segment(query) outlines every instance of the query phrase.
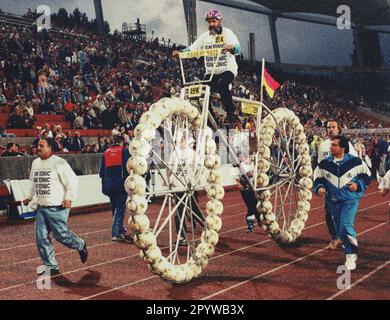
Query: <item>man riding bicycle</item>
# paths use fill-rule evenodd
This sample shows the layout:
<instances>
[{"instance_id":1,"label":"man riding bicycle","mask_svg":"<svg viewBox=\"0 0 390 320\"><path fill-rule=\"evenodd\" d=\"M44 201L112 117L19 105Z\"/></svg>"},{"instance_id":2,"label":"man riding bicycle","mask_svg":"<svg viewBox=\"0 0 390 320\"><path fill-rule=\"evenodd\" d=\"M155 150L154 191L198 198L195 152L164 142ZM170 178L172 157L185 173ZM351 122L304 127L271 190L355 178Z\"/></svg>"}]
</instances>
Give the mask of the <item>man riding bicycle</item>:
<instances>
[{"instance_id":1,"label":"man riding bicycle","mask_svg":"<svg viewBox=\"0 0 390 320\"><path fill-rule=\"evenodd\" d=\"M208 24L208 31L199 36L195 42L182 52L197 50L208 49L223 49L218 61L213 78L210 84L211 91L216 91L220 94L223 105L227 113L227 125L230 126L233 124L234 110L234 106L231 93L229 87L238 73L238 67L235 56L241 54L241 48L238 40L235 34L229 29L222 26L222 13L216 9L211 9L206 12L205 19ZM208 57L205 59L206 73L205 78L208 78L212 72L215 61L218 57ZM173 51L173 56L179 56L180 51Z\"/></svg>"}]
</instances>

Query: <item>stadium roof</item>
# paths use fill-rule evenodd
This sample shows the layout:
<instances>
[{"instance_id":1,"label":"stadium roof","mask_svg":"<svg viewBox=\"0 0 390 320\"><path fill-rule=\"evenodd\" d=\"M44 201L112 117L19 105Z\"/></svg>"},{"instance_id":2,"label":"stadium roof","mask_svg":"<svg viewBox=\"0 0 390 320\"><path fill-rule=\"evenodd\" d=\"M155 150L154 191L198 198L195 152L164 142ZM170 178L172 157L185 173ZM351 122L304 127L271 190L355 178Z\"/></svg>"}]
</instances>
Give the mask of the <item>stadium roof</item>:
<instances>
[{"instance_id":1,"label":"stadium roof","mask_svg":"<svg viewBox=\"0 0 390 320\"><path fill-rule=\"evenodd\" d=\"M252 2L265 6L273 11L295 13L299 12L317 14L321 14L335 17L339 16L336 11L338 6L345 5L349 6L351 10L351 19L354 24L365 26L384 25L390 25L390 0L309 0L249 0Z\"/></svg>"},{"instance_id":2,"label":"stadium roof","mask_svg":"<svg viewBox=\"0 0 390 320\"><path fill-rule=\"evenodd\" d=\"M373 28L373 26L390 26L390 0L246 0L242 1L236 0L199 0L201 1L211 3L247 11L291 19L329 25L334 25L334 18L341 16L337 12L337 8L342 5L346 5L350 7L351 11L351 22L353 27L362 28ZM388 29L382 30L374 28L382 32L389 33Z\"/></svg>"}]
</instances>

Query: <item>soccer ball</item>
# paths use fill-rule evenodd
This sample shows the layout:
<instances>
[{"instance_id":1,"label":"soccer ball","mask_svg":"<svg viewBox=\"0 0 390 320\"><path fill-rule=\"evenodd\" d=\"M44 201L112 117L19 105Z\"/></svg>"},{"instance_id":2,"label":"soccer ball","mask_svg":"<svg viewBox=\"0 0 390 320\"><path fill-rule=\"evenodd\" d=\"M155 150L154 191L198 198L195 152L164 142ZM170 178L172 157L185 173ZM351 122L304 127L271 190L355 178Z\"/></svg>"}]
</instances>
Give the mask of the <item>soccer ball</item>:
<instances>
[{"instance_id":1,"label":"soccer ball","mask_svg":"<svg viewBox=\"0 0 390 320\"><path fill-rule=\"evenodd\" d=\"M206 229L202 232L201 237L201 241L203 242L207 242L213 245L214 246L218 243L219 237L218 233L214 230L210 229Z\"/></svg>"},{"instance_id":2,"label":"soccer ball","mask_svg":"<svg viewBox=\"0 0 390 320\"><path fill-rule=\"evenodd\" d=\"M208 263L208 258L206 254L202 251L199 251L197 250L194 256L194 258L197 264L203 269L207 267Z\"/></svg>"},{"instance_id":3,"label":"soccer ball","mask_svg":"<svg viewBox=\"0 0 390 320\"><path fill-rule=\"evenodd\" d=\"M311 177L313 173L312 169L310 165L306 165L302 166L299 170L299 172L300 176L305 177Z\"/></svg>"},{"instance_id":4,"label":"soccer ball","mask_svg":"<svg viewBox=\"0 0 390 320\"><path fill-rule=\"evenodd\" d=\"M206 222L209 227L217 232L219 232L222 227L222 219L215 215L209 215L211 216L207 216L205 220L206 220Z\"/></svg>"},{"instance_id":5,"label":"soccer ball","mask_svg":"<svg viewBox=\"0 0 390 320\"><path fill-rule=\"evenodd\" d=\"M264 215L264 219L270 224L275 221L276 221L276 217L274 213L269 213Z\"/></svg>"},{"instance_id":6,"label":"soccer ball","mask_svg":"<svg viewBox=\"0 0 390 320\"><path fill-rule=\"evenodd\" d=\"M313 183L311 179L307 177L306 177L299 179L299 185L303 188L307 189L311 189L313 187Z\"/></svg>"},{"instance_id":7,"label":"soccer ball","mask_svg":"<svg viewBox=\"0 0 390 320\"><path fill-rule=\"evenodd\" d=\"M299 133L296 140L298 144L302 144L302 143L306 142L306 135L302 132L300 133Z\"/></svg>"},{"instance_id":8,"label":"soccer ball","mask_svg":"<svg viewBox=\"0 0 390 320\"><path fill-rule=\"evenodd\" d=\"M218 185L212 185L207 187L206 188L206 192L210 199L214 199L219 200L223 199L224 195L224 189L222 186Z\"/></svg>"},{"instance_id":9,"label":"soccer ball","mask_svg":"<svg viewBox=\"0 0 390 320\"><path fill-rule=\"evenodd\" d=\"M156 272L156 274L161 275L167 272L167 271L171 266L171 265L165 257L162 257L161 259L156 262L152 265L153 268Z\"/></svg>"},{"instance_id":10,"label":"soccer ball","mask_svg":"<svg viewBox=\"0 0 390 320\"><path fill-rule=\"evenodd\" d=\"M270 148L267 146L266 146L259 144L258 149L259 159L264 159L269 160L271 156Z\"/></svg>"},{"instance_id":11,"label":"soccer ball","mask_svg":"<svg viewBox=\"0 0 390 320\"><path fill-rule=\"evenodd\" d=\"M202 271L202 269L201 265L197 263L193 260L189 262L189 266L193 273L193 276L194 278L200 275Z\"/></svg>"},{"instance_id":12,"label":"soccer ball","mask_svg":"<svg viewBox=\"0 0 390 320\"><path fill-rule=\"evenodd\" d=\"M297 149L300 154L308 154L310 150L310 148L308 144L309 143L304 142L306 143L303 143L297 146Z\"/></svg>"},{"instance_id":13,"label":"soccer ball","mask_svg":"<svg viewBox=\"0 0 390 320\"><path fill-rule=\"evenodd\" d=\"M129 196L126 201L126 206L132 215L133 214L141 215L145 213L148 207L148 205L147 201L143 196L133 195L131 196Z\"/></svg>"},{"instance_id":14,"label":"soccer ball","mask_svg":"<svg viewBox=\"0 0 390 320\"><path fill-rule=\"evenodd\" d=\"M263 173L259 173L257 177L257 183L260 187L264 187L268 185L269 183L269 178L267 174Z\"/></svg>"},{"instance_id":15,"label":"soccer ball","mask_svg":"<svg viewBox=\"0 0 390 320\"><path fill-rule=\"evenodd\" d=\"M215 250L214 246L208 243L202 242L203 243L199 244L196 250L199 255L205 254L207 257L210 257L214 255Z\"/></svg>"},{"instance_id":16,"label":"soccer ball","mask_svg":"<svg viewBox=\"0 0 390 320\"><path fill-rule=\"evenodd\" d=\"M151 246L144 252L145 256L147 256L150 261L153 261L150 263L154 263L158 261L162 258L162 253L159 247L155 246Z\"/></svg>"},{"instance_id":17,"label":"soccer ball","mask_svg":"<svg viewBox=\"0 0 390 320\"><path fill-rule=\"evenodd\" d=\"M210 171L210 173L207 179L207 182L212 183L220 184L221 182L221 174L217 171Z\"/></svg>"},{"instance_id":18,"label":"soccer ball","mask_svg":"<svg viewBox=\"0 0 390 320\"><path fill-rule=\"evenodd\" d=\"M308 190L303 189L299 190L299 196L300 200L310 201L312 198L312 192L309 190Z\"/></svg>"},{"instance_id":19,"label":"soccer ball","mask_svg":"<svg viewBox=\"0 0 390 320\"><path fill-rule=\"evenodd\" d=\"M266 173L270 168L270 162L268 160L264 159L259 159L257 163L257 167L260 172L262 173Z\"/></svg>"},{"instance_id":20,"label":"soccer ball","mask_svg":"<svg viewBox=\"0 0 390 320\"><path fill-rule=\"evenodd\" d=\"M308 219L308 215L309 216L307 212L305 211L298 211L297 218L301 220L305 223Z\"/></svg>"},{"instance_id":21,"label":"soccer ball","mask_svg":"<svg viewBox=\"0 0 390 320\"><path fill-rule=\"evenodd\" d=\"M161 124L161 118L155 113L151 111L146 111L141 117L139 121L140 124L149 124L152 128L157 129Z\"/></svg>"},{"instance_id":22,"label":"soccer ball","mask_svg":"<svg viewBox=\"0 0 390 320\"><path fill-rule=\"evenodd\" d=\"M142 157L147 158L150 153L151 149L151 145L145 140L137 138L135 138L130 142L129 147L129 151L131 155L141 156Z\"/></svg>"},{"instance_id":23,"label":"soccer ball","mask_svg":"<svg viewBox=\"0 0 390 320\"><path fill-rule=\"evenodd\" d=\"M268 190L260 192L257 195L257 199L261 201L269 200L271 196L271 192Z\"/></svg>"},{"instance_id":24,"label":"soccer ball","mask_svg":"<svg viewBox=\"0 0 390 320\"><path fill-rule=\"evenodd\" d=\"M153 140L155 137L155 129L151 124L147 123L141 123L137 125L134 131L134 135L136 138L143 139L149 142Z\"/></svg>"},{"instance_id":25,"label":"soccer ball","mask_svg":"<svg viewBox=\"0 0 390 320\"><path fill-rule=\"evenodd\" d=\"M168 117L170 113L169 108L167 108L165 104L160 100L160 101L150 106L149 111L153 112L159 116L161 118L159 119L164 119Z\"/></svg>"},{"instance_id":26,"label":"soccer ball","mask_svg":"<svg viewBox=\"0 0 390 320\"><path fill-rule=\"evenodd\" d=\"M215 200L211 200L207 202L206 207L206 212L210 215L221 215L223 211L223 205L221 201Z\"/></svg>"},{"instance_id":27,"label":"soccer ball","mask_svg":"<svg viewBox=\"0 0 390 320\"><path fill-rule=\"evenodd\" d=\"M280 228L279 229L279 224L275 221L273 221L270 225L269 223L268 230L271 233L276 233L278 232Z\"/></svg>"},{"instance_id":28,"label":"soccer ball","mask_svg":"<svg viewBox=\"0 0 390 320\"><path fill-rule=\"evenodd\" d=\"M277 240L283 243L291 243L295 240L294 239L293 235L289 232L287 232L282 230L277 234L276 239Z\"/></svg>"},{"instance_id":29,"label":"soccer ball","mask_svg":"<svg viewBox=\"0 0 390 320\"><path fill-rule=\"evenodd\" d=\"M260 138L260 143L261 143L266 146L269 147L272 143L272 135L266 134L268 135L261 135Z\"/></svg>"},{"instance_id":30,"label":"soccer ball","mask_svg":"<svg viewBox=\"0 0 390 320\"><path fill-rule=\"evenodd\" d=\"M126 165L127 170L130 174L132 170L135 174L137 174L141 176L145 174L148 168L148 165L146 159L142 157L138 156L132 156L128 161Z\"/></svg>"},{"instance_id":31,"label":"soccer ball","mask_svg":"<svg viewBox=\"0 0 390 320\"><path fill-rule=\"evenodd\" d=\"M190 120L194 120L199 114L199 113L198 109L189 102L188 101L184 101L184 112Z\"/></svg>"},{"instance_id":32,"label":"soccer ball","mask_svg":"<svg viewBox=\"0 0 390 320\"><path fill-rule=\"evenodd\" d=\"M151 231L147 231L147 232L139 234L138 237L138 241L142 243L145 249L146 248L153 246L157 246L157 242L155 237L153 233Z\"/></svg>"},{"instance_id":33,"label":"soccer ball","mask_svg":"<svg viewBox=\"0 0 390 320\"><path fill-rule=\"evenodd\" d=\"M309 201L301 200L298 203L298 210L307 211L311 210L310 209L310 205Z\"/></svg>"},{"instance_id":34,"label":"soccer ball","mask_svg":"<svg viewBox=\"0 0 390 320\"><path fill-rule=\"evenodd\" d=\"M125 188L127 193L131 194L135 194L141 196L145 195L146 189L146 183L144 178L138 175L131 175L125 179Z\"/></svg>"},{"instance_id":35,"label":"soccer ball","mask_svg":"<svg viewBox=\"0 0 390 320\"><path fill-rule=\"evenodd\" d=\"M272 203L270 201L266 200L264 201L259 201L257 204L257 208L260 213L268 213L272 212Z\"/></svg>"},{"instance_id":36,"label":"soccer ball","mask_svg":"<svg viewBox=\"0 0 390 320\"><path fill-rule=\"evenodd\" d=\"M185 282L189 282L194 276L194 273L190 264L188 263L186 264L178 267L180 268L184 271L186 275Z\"/></svg>"},{"instance_id":37,"label":"soccer ball","mask_svg":"<svg viewBox=\"0 0 390 320\"><path fill-rule=\"evenodd\" d=\"M143 233L149 230L150 224L148 217L144 214L141 215L135 215L130 216L129 220L129 224L131 229L134 233Z\"/></svg>"}]
</instances>

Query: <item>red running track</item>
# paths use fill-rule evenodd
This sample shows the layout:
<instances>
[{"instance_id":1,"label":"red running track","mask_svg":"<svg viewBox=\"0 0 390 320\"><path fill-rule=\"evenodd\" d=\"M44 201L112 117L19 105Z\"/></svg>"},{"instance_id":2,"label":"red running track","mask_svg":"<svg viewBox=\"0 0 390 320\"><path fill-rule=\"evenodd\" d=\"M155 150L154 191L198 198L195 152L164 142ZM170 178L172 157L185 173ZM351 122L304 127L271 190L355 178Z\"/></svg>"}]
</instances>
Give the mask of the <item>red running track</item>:
<instances>
[{"instance_id":1,"label":"red running track","mask_svg":"<svg viewBox=\"0 0 390 320\"><path fill-rule=\"evenodd\" d=\"M111 242L111 213L103 212L72 216L69 221L71 229L80 235L87 241L90 257L86 265L81 264L77 253L66 248L54 241L57 259L61 269L61 275L53 278L50 290L38 290L36 284L36 269L40 263L34 239L33 222L14 225L0 225L0 299L150 299L154 300L177 299L246 299L390 299L389 213L388 198L380 196L377 190L377 183L373 183L361 201L356 223L360 250L357 270L351 273L351 289L341 290L336 287L337 278L341 275L336 273L337 267L345 262L343 251L325 251L329 238L324 218L323 198L314 197L312 201L312 209L304 231L299 240L292 247L280 247L267 237L260 227L252 234L246 233L244 205L238 192L228 192L224 201L223 227L220 233L220 239L214 256L203 273L188 284L176 285L164 281L149 272L146 265L139 256L139 251L134 245L115 243ZM151 210L155 215L159 205L151 205Z\"/></svg>"}]
</instances>

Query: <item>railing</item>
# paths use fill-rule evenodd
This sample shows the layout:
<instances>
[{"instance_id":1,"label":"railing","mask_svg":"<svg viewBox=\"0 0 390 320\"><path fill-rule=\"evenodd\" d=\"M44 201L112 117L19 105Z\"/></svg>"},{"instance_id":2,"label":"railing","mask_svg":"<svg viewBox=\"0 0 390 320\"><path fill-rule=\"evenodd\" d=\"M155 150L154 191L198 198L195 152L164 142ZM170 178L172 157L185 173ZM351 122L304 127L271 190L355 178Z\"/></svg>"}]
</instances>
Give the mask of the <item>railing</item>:
<instances>
[{"instance_id":1,"label":"railing","mask_svg":"<svg viewBox=\"0 0 390 320\"><path fill-rule=\"evenodd\" d=\"M33 18L29 18L24 16L12 13L0 11L0 16L13 17L20 19L20 20L24 20L31 23L35 20Z\"/></svg>"}]
</instances>

